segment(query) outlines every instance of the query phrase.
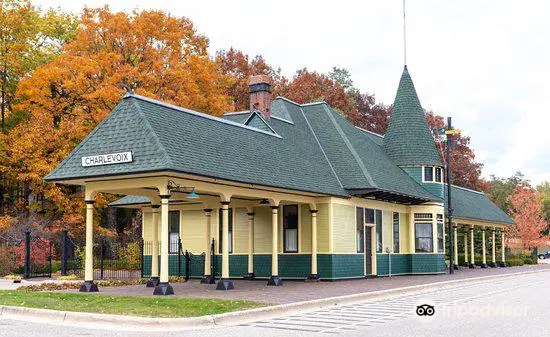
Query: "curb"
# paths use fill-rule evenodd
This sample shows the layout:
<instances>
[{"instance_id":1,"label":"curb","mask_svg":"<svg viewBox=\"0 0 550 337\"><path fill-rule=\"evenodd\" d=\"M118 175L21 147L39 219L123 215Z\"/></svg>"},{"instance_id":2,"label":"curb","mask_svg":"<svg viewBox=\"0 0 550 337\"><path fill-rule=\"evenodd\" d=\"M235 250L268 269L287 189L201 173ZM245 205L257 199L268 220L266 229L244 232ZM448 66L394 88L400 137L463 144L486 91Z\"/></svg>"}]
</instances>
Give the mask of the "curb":
<instances>
[{"instance_id":1,"label":"curb","mask_svg":"<svg viewBox=\"0 0 550 337\"><path fill-rule=\"evenodd\" d=\"M122 330L138 330L155 331L201 329L210 328L216 326L229 326L303 311L317 310L323 308L380 298L391 295L419 292L431 290L440 290L453 287L463 283L478 283L493 279L501 279L530 274L550 272L550 269L544 269L505 274L484 276L410 286L327 298L265 307L205 316L182 318L157 318L117 315L79 312L62 311L11 306L0 306L0 316L8 318L23 319L50 323L103 329Z\"/></svg>"}]
</instances>

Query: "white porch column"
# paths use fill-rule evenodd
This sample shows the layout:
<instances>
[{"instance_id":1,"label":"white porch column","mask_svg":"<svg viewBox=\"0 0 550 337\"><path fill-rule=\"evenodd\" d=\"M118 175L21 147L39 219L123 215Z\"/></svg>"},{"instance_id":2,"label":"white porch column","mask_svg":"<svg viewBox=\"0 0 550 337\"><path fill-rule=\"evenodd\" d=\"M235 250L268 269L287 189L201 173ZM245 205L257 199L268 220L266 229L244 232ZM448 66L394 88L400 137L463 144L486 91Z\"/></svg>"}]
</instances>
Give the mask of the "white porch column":
<instances>
[{"instance_id":1,"label":"white porch column","mask_svg":"<svg viewBox=\"0 0 550 337\"><path fill-rule=\"evenodd\" d=\"M459 269L458 256L458 236L457 225L455 224L453 224L453 244L454 248L453 252L454 264L454 269Z\"/></svg>"},{"instance_id":2,"label":"white porch column","mask_svg":"<svg viewBox=\"0 0 550 337\"><path fill-rule=\"evenodd\" d=\"M468 230L465 226L463 229L464 235L463 234L464 244L464 266L467 267L469 266L468 253Z\"/></svg>"},{"instance_id":3,"label":"white porch column","mask_svg":"<svg viewBox=\"0 0 550 337\"><path fill-rule=\"evenodd\" d=\"M486 235L485 237L486 228L484 227L482 227L482 263L481 268L486 268L488 267L486 261Z\"/></svg>"},{"instance_id":4,"label":"white porch column","mask_svg":"<svg viewBox=\"0 0 550 337\"><path fill-rule=\"evenodd\" d=\"M152 219L151 223L152 231L151 254L151 260L152 258L151 267L151 278L147 284L147 287L156 287L159 282L159 272L158 249L158 236L159 214L159 209L160 205L152 205Z\"/></svg>"},{"instance_id":5,"label":"white porch column","mask_svg":"<svg viewBox=\"0 0 550 337\"><path fill-rule=\"evenodd\" d=\"M93 282L94 278L93 269L93 226L94 204L95 200L86 200L86 234L85 257L85 271L84 282L81 286L79 290L81 292L97 292L98 290L97 285Z\"/></svg>"},{"instance_id":6,"label":"white porch column","mask_svg":"<svg viewBox=\"0 0 550 337\"><path fill-rule=\"evenodd\" d=\"M247 222L248 228L248 273L245 278L252 281L255 277L254 272L254 215L253 208L249 208L247 213L248 219L248 224Z\"/></svg>"},{"instance_id":7,"label":"white porch column","mask_svg":"<svg viewBox=\"0 0 550 337\"><path fill-rule=\"evenodd\" d=\"M505 235L504 230L501 229L501 260L502 260L500 264L501 267L507 267L505 260Z\"/></svg>"},{"instance_id":8,"label":"white porch column","mask_svg":"<svg viewBox=\"0 0 550 337\"><path fill-rule=\"evenodd\" d=\"M495 229L494 226L491 230L492 238L492 260L490 266L493 267L497 267L496 260L496 250L495 237L496 239L495 233Z\"/></svg>"},{"instance_id":9,"label":"white porch column","mask_svg":"<svg viewBox=\"0 0 550 337\"><path fill-rule=\"evenodd\" d=\"M229 278L229 219L229 207L230 201L221 201L222 209L222 276L220 280L217 285L217 290L227 290L234 289L233 283Z\"/></svg>"},{"instance_id":10,"label":"white porch column","mask_svg":"<svg viewBox=\"0 0 550 337\"><path fill-rule=\"evenodd\" d=\"M319 280L317 264L317 214L318 210L310 209L311 217L311 275L306 279L309 281L317 281Z\"/></svg>"},{"instance_id":11,"label":"white porch column","mask_svg":"<svg viewBox=\"0 0 550 337\"><path fill-rule=\"evenodd\" d=\"M169 213L169 199L172 195L160 195L161 201L160 211L161 219L161 254L160 275L160 279L158 285L156 286L153 295L169 295L174 294L172 286L169 283Z\"/></svg>"},{"instance_id":12,"label":"white porch column","mask_svg":"<svg viewBox=\"0 0 550 337\"><path fill-rule=\"evenodd\" d=\"M469 268L475 268L474 246L474 226L471 226L470 229L470 263Z\"/></svg>"},{"instance_id":13,"label":"white porch column","mask_svg":"<svg viewBox=\"0 0 550 337\"><path fill-rule=\"evenodd\" d=\"M282 285L282 281L278 275L278 209L279 207L275 205L271 205L272 213L272 275L268 281L267 285L274 286L278 286Z\"/></svg>"},{"instance_id":14,"label":"white porch column","mask_svg":"<svg viewBox=\"0 0 550 337\"><path fill-rule=\"evenodd\" d=\"M211 268L211 227L212 209L206 208L208 209L204 209L205 215L205 252L204 271L204 275L201 280L201 284L214 284L215 282L214 276L212 275Z\"/></svg>"}]
</instances>

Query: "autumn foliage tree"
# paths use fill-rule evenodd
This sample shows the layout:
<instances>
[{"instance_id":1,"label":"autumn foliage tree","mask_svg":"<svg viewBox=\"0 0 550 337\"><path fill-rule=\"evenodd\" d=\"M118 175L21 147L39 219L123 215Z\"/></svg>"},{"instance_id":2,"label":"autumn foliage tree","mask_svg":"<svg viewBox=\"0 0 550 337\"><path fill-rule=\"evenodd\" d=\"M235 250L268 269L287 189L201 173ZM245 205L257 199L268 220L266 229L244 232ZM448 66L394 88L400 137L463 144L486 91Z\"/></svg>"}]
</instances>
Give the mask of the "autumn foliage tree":
<instances>
[{"instance_id":1,"label":"autumn foliage tree","mask_svg":"<svg viewBox=\"0 0 550 337\"><path fill-rule=\"evenodd\" d=\"M537 246L538 241L542 238L543 232L548 227L542 213L542 200L539 192L526 183L517 187L514 193L509 198L512 207L511 214L516 226L508 226L509 235L515 238L519 238L524 246L528 248Z\"/></svg>"},{"instance_id":2,"label":"autumn foliage tree","mask_svg":"<svg viewBox=\"0 0 550 337\"><path fill-rule=\"evenodd\" d=\"M13 108L29 113L30 117L11 131L2 141L4 150L2 165L11 181L24 184L27 190L23 198L34 200L29 207L45 214L45 218L54 219L53 226L70 226L82 223L83 202L80 189L61 188L42 180L114 107L127 90L215 115L232 109L230 97L225 93L231 80L220 72L217 65L207 53L208 39L197 33L188 18L177 18L160 11L148 11L128 13L113 13L106 7L97 9L83 9L75 39L63 47L63 53L50 62L36 69L31 76L20 83L18 93L21 103Z\"/></svg>"}]
</instances>

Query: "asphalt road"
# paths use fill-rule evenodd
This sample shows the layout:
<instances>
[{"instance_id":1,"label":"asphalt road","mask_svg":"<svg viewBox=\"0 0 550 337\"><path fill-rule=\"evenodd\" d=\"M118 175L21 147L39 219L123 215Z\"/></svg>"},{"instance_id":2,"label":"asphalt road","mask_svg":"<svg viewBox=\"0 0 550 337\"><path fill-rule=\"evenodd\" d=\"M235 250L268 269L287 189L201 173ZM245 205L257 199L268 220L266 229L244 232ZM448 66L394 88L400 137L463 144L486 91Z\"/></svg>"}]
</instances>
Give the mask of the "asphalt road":
<instances>
[{"instance_id":1,"label":"asphalt road","mask_svg":"<svg viewBox=\"0 0 550 337\"><path fill-rule=\"evenodd\" d=\"M111 331L46 324L40 324L0 318L0 336L15 336L38 337L54 336L59 337L72 336L256 336L264 337L285 335L300 336L431 336L488 336L511 337L532 335L537 336L550 336L550 320L548 316L550 293L550 272L544 272L473 284L466 284L445 290L399 295L316 311L305 312L263 321L253 322L238 326L222 326L218 328L190 331L168 332ZM416 312L417 306L426 304L433 306L435 313L431 316L418 316Z\"/></svg>"}]
</instances>

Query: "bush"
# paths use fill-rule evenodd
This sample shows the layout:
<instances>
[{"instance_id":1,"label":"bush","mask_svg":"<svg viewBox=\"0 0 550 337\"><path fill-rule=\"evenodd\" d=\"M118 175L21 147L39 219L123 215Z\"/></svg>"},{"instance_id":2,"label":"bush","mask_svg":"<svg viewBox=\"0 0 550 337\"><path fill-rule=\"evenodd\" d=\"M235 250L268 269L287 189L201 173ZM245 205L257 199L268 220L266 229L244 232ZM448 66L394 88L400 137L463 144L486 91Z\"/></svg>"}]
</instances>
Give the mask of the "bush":
<instances>
[{"instance_id":1,"label":"bush","mask_svg":"<svg viewBox=\"0 0 550 337\"><path fill-rule=\"evenodd\" d=\"M118 249L118 255L122 265L131 270L137 270L141 268L141 254L140 245L137 243L129 243L126 247L122 247Z\"/></svg>"},{"instance_id":2,"label":"bush","mask_svg":"<svg viewBox=\"0 0 550 337\"><path fill-rule=\"evenodd\" d=\"M524 260L519 258L509 258L511 259L507 259L506 262L508 266L523 266L524 264Z\"/></svg>"},{"instance_id":3,"label":"bush","mask_svg":"<svg viewBox=\"0 0 550 337\"><path fill-rule=\"evenodd\" d=\"M16 267L15 260L15 254L13 248L7 245L0 245L0 276L3 276L9 274L14 273L17 266Z\"/></svg>"}]
</instances>

